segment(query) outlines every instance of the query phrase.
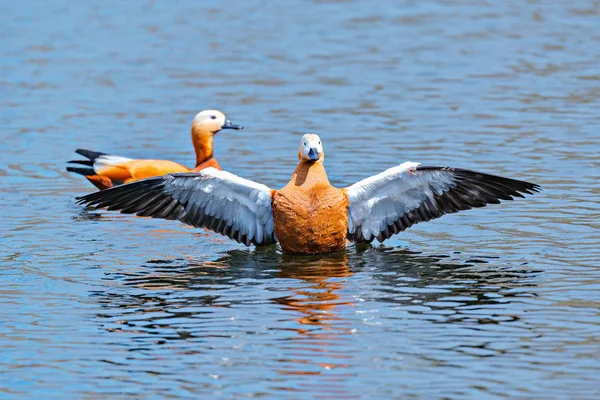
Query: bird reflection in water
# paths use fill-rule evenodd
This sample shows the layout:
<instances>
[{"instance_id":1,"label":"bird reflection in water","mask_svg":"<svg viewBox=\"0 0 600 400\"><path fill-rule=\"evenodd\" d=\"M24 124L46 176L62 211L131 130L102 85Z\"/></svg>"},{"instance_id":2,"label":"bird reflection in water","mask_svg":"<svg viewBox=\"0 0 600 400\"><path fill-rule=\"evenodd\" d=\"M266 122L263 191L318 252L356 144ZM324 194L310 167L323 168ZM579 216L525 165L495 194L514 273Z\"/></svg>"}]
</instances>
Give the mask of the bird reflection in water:
<instances>
[{"instance_id":1,"label":"bird reflection in water","mask_svg":"<svg viewBox=\"0 0 600 400\"><path fill-rule=\"evenodd\" d=\"M262 249L230 251L215 261L201 258L152 260L137 268L107 272L108 278L121 284L94 294L104 306L106 312L99 316L106 330L109 326L121 332L129 332L149 347L185 340L185 354L212 353L212 345L222 349L233 338L255 335L255 346L261 346L261 362L281 376L322 375L327 381L327 394L339 398L350 398L355 394L346 392L340 382L353 373L351 366L360 363L362 335L370 329L364 318L364 311L376 306L377 313L374 317L390 327L390 332L423 325L416 321L434 321L438 323L457 323L475 327L482 324L512 323L522 325L516 316L512 320L490 311L497 303L516 296L533 295L535 271L508 265L504 266L498 259L487 265L483 256L470 261L414 253L403 248L351 246L344 252L323 256L284 256L274 247ZM309 390L299 381L281 380L280 389ZM475 337L473 346L480 346Z\"/></svg>"},{"instance_id":2,"label":"bird reflection in water","mask_svg":"<svg viewBox=\"0 0 600 400\"><path fill-rule=\"evenodd\" d=\"M348 255L344 252L325 257L311 256L291 256L283 255L280 267L279 277L305 281L309 286L293 287L293 295L274 298L273 302L282 305L284 309L300 312L303 316L297 319L300 324L313 325L322 325L340 318L333 312L336 307L352 305L352 301L340 299L339 291L344 288L344 280L334 278L346 278L352 275L348 262ZM305 333L299 328L298 333Z\"/></svg>"},{"instance_id":3,"label":"bird reflection in water","mask_svg":"<svg viewBox=\"0 0 600 400\"><path fill-rule=\"evenodd\" d=\"M296 256L282 255L278 277L297 280L289 285L286 296L272 298L273 303L280 305L283 311L291 311L301 316L292 315L292 320L297 323L297 327L277 328L292 331L298 334L281 339L290 343L282 345L293 355L283 358L277 370L280 374L291 375L319 374L325 370L342 370L349 367L348 360L354 357L351 350L343 343L349 341L349 335L353 333L352 323L341 315L343 308L353 306L355 300L349 297L344 298L340 293L344 287L345 279L352 275L347 251L325 256ZM330 388L339 397L350 398L341 386L335 387L335 378L331 377ZM298 281L306 283L298 286Z\"/></svg>"}]
</instances>

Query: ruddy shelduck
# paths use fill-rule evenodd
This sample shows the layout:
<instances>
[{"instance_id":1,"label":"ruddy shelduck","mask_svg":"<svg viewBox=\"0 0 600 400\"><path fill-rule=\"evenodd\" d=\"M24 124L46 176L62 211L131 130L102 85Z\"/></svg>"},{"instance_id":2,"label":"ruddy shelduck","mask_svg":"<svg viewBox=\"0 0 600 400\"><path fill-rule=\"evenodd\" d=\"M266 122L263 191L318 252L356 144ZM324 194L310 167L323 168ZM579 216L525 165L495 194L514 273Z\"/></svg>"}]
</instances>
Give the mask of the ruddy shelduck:
<instances>
[{"instance_id":1,"label":"ruddy shelduck","mask_svg":"<svg viewBox=\"0 0 600 400\"><path fill-rule=\"evenodd\" d=\"M106 189L118 184L127 183L155 176L159 176L171 173L188 172L197 172L208 167L212 167L220 170L221 168L214 155L213 148L215 134L224 129L243 129L243 127L231 123L222 112L215 110L204 110L197 114L192 122L191 131L192 142L196 153L196 163L193 169L168 160L134 159L81 149L76 150L77 153L87 158L87 160L72 160L67 163L86 165L86 168L71 166L67 166L67 171L73 172L83 175L92 183L101 190Z\"/></svg>"},{"instance_id":2,"label":"ruddy shelduck","mask_svg":"<svg viewBox=\"0 0 600 400\"><path fill-rule=\"evenodd\" d=\"M456 168L422 166L418 163L406 162L343 189L337 189L330 184L323 165L324 155L321 139L316 134L303 135L298 152L299 162L288 184L280 190L273 190L264 185L210 167L197 173L181 173L151 178L80 197L78 202L97 208L106 207L110 210L119 210L123 213L180 221L187 224L212 230L246 245L269 245L279 242L284 252L311 254L338 251L345 248L347 240L360 243L369 243L375 239L382 241L414 224L437 218L443 215L499 202L539 191L540 187L532 183Z\"/></svg>"}]
</instances>

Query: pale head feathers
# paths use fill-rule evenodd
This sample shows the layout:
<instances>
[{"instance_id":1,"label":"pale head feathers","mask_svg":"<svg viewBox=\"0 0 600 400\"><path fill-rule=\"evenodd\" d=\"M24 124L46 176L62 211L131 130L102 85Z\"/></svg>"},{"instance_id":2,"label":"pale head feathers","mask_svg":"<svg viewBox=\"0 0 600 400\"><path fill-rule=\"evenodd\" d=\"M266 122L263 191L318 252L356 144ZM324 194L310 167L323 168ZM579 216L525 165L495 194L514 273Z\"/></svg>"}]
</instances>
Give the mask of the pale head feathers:
<instances>
[{"instance_id":1,"label":"pale head feathers","mask_svg":"<svg viewBox=\"0 0 600 400\"><path fill-rule=\"evenodd\" d=\"M313 162L318 161L323 161L324 157L324 152L321 140L318 135L314 134L306 134L301 138L298 154L300 160Z\"/></svg>"},{"instance_id":2,"label":"pale head feathers","mask_svg":"<svg viewBox=\"0 0 600 400\"><path fill-rule=\"evenodd\" d=\"M205 110L198 113L195 117L192 123L192 129L199 131L208 132L212 134L216 133L223 129L242 129L242 127L231 123L226 117L223 113L217 110Z\"/></svg>"}]
</instances>

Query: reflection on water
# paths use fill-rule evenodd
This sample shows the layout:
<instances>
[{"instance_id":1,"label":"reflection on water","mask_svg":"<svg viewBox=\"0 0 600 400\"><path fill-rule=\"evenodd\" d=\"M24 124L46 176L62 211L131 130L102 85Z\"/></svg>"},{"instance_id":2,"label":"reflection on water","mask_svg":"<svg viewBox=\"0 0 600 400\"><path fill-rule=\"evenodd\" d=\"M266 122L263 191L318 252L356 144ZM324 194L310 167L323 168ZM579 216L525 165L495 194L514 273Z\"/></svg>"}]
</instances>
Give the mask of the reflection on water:
<instances>
[{"instance_id":1,"label":"reflection on water","mask_svg":"<svg viewBox=\"0 0 600 400\"><path fill-rule=\"evenodd\" d=\"M351 398L357 395L329 378L332 370L339 377L356 374L356 366L364 357L356 347L357 341L369 346L385 346L385 342L372 341L373 327L384 326L385 337L402 336L407 328L419 329L423 322L454 323L464 327L473 326L473 343L456 345L447 340L430 343L430 347L438 351L437 362L445 362L444 352L456 352L478 357L487 357L503 354L494 346L506 339L506 333L484 327L517 324L515 330L524 329L517 315L495 314L492 309L515 298L536 296L534 280L540 271L510 268L486 268L486 261L474 258L471 262L453 262L444 257L423 255L400 248L376 248L364 246L328 256L286 256L271 248L261 251L231 251L217 260L187 259L149 260L134 272L123 272L106 275L110 279L123 285L92 293L94 300L102 307L96 322L112 335L130 335L132 340L129 351L143 354L157 346L182 350L167 356L167 362L179 364L183 368L214 376L227 375L226 367L242 361L246 374L266 362L275 374L276 390L315 391L314 387L304 384L302 380L283 376L322 375L329 387L318 389L319 393ZM237 357L220 359L223 369L210 363L212 350L220 355L234 350ZM409 346L395 357L418 357L425 361L433 361L425 354L414 354ZM141 359L132 355L132 361L121 361L122 367L134 367ZM251 343L238 337L242 331L244 336L259 337ZM487 331L486 342L482 343L476 338ZM394 316L381 317L386 313L383 309L393 310ZM377 304L377 313L363 304ZM248 358L249 346L253 357ZM274 345L273 339L282 343Z\"/></svg>"},{"instance_id":2,"label":"reflection on water","mask_svg":"<svg viewBox=\"0 0 600 400\"><path fill-rule=\"evenodd\" d=\"M242 2L229 0L193 2L76 2L34 0L14 3L0 15L0 177L3 195L0 210L0 397L97 398L101 397L230 398L261 397L398 398L599 398L600 341L599 203L600 98L598 2L589 0L571 2L515 1L476 2L444 1L366 1ZM294 168L299 135L311 130L326 140L326 166L331 182L341 188L406 160L483 170L539 183L545 191L528 199L444 217L434 222L419 224L378 246L352 246L342 253L324 257L286 257L276 248L248 249L221 236L172 222L82 210L73 199L94 189L88 182L65 172L64 165L79 147L133 157L170 159L185 164L193 155L189 137L190 118L203 108L220 108L247 129L217 137L215 151L224 169L277 189L285 184Z\"/></svg>"}]
</instances>

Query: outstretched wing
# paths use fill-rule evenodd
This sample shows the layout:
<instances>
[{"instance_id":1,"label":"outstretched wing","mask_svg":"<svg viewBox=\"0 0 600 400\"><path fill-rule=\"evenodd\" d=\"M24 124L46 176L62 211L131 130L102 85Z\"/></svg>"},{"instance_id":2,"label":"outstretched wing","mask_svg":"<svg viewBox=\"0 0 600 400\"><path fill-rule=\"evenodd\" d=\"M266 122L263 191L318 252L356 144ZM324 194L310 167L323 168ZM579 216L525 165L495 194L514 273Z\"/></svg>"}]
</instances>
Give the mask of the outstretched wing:
<instances>
[{"instance_id":1,"label":"outstretched wing","mask_svg":"<svg viewBox=\"0 0 600 400\"><path fill-rule=\"evenodd\" d=\"M536 184L467 170L445 167L424 167L417 163L407 162L345 188L349 200L348 231L348 239L357 242L370 242L376 238L380 242L399 232L408 228L414 224L438 218L445 214L498 203L502 200L509 200L539 191L540 187Z\"/></svg>"},{"instance_id":2,"label":"outstretched wing","mask_svg":"<svg viewBox=\"0 0 600 400\"><path fill-rule=\"evenodd\" d=\"M246 245L268 245L276 242L271 207L271 190L266 186L214 168L208 168L196 173L181 173L149 178L87 195L78 198L78 203L97 208L105 207L109 210L119 210L123 213L172 220L177 220L193 226L207 228Z\"/></svg>"}]
</instances>

